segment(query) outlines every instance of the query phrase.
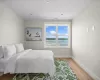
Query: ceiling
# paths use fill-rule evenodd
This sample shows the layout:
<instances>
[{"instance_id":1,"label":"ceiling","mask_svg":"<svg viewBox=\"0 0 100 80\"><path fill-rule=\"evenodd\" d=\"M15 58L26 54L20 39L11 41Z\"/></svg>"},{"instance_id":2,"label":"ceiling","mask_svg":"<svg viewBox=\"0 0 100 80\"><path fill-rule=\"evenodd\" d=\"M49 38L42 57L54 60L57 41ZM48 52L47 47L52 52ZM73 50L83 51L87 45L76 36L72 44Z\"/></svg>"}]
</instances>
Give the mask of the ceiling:
<instances>
[{"instance_id":1,"label":"ceiling","mask_svg":"<svg viewBox=\"0 0 100 80\"><path fill-rule=\"evenodd\" d=\"M65 20L72 19L76 16L88 6L93 0L2 0L4 3L5 4L11 8L18 14L23 18L26 20L39 19L54 19Z\"/></svg>"}]
</instances>

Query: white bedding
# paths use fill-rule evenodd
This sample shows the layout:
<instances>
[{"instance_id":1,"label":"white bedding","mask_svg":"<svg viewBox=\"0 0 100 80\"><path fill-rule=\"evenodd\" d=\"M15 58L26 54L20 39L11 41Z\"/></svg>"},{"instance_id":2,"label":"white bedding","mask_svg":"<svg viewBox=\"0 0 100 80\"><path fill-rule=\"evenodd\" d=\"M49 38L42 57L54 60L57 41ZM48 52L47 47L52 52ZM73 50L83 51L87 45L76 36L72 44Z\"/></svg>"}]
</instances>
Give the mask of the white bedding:
<instances>
[{"instance_id":1,"label":"white bedding","mask_svg":"<svg viewBox=\"0 0 100 80\"><path fill-rule=\"evenodd\" d=\"M7 62L6 67L4 71L4 73L48 73L52 76L54 74L55 70L54 60L53 56L53 52L48 50L34 50L28 49L30 50L26 50L11 57Z\"/></svg>"},{"instance_id":2,"label":"white bedding","mask_svg":"<svg viewBox=\"0 0 100 80\"><path fill-rule=\"evenodd\" d=\"M7 60L3 58L1 58L0 61L0 72L4 72L5 67Z\"/></svg>"}]
</instances>

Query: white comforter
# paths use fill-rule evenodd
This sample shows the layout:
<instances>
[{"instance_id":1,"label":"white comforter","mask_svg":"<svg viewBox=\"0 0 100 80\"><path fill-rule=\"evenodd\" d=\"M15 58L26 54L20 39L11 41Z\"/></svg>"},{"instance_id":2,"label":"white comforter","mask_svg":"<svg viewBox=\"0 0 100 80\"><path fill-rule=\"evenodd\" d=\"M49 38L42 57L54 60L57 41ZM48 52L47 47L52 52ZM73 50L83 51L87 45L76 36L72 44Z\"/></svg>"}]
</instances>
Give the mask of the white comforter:
<instances>
[{"instance_id":1,"label":"white comforter","mask_svg":"<svg viewBox=\"0 0 100 80\"><path fill-rule=\"evenodd\" d=\"M53 56L53 52L48 50L34 50L28 49L30 50L26 50L22 52L15 55L8 60L6 66L4 73L48 73L52 76L54 74L55 70L54 60Z\"/></svg>"}]
</instances>

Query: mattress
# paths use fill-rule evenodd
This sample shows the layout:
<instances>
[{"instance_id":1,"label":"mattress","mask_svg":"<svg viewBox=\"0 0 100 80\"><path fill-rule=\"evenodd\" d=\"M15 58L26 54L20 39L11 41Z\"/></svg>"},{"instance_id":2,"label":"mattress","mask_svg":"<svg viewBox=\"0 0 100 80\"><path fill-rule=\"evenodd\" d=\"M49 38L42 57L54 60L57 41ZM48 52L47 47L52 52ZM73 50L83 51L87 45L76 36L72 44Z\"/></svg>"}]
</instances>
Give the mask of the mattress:
<instances>
[{"instance_id":1,"label":"mattress","mask_svg":"<svg viewBox=\"0 0 100 80\"><path fill-rule=\"evenodd\" d=\"M4 72L5 67L7 60L6 60L3 58L1 58L0 61L0 72Z\"/></svg>"}]
</instances>

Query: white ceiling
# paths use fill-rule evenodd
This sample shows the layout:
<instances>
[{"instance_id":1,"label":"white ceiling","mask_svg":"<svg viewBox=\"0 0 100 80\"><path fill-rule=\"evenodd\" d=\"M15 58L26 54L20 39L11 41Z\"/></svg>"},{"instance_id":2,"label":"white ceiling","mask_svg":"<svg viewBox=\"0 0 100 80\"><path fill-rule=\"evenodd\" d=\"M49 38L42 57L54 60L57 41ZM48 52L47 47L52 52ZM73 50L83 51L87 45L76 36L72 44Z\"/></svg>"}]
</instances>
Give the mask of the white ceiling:
<instances>
[{"instance_id":1,"label":"white ceiling","mask_svg":"<svg viewBox=\"0 0 100 80\"><path fill-rule=\"evenodd\" d=\"M11 8L18 14L26 20L35 19L60 19L58 20L72 19L88 6L93 0L3 0L5 4L9 6Z\"/></svg>"}]
</instances>

